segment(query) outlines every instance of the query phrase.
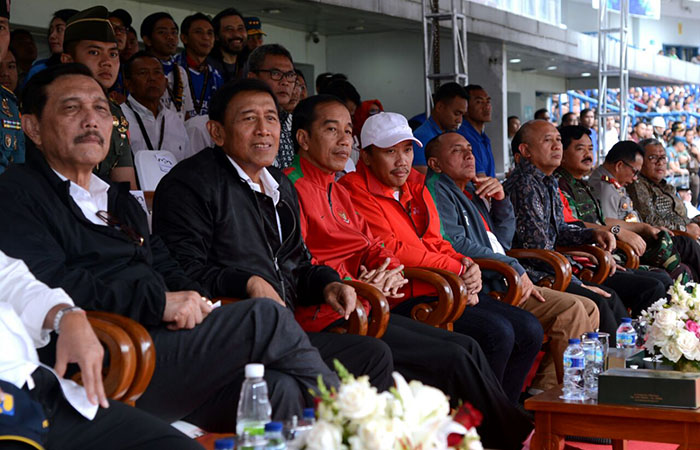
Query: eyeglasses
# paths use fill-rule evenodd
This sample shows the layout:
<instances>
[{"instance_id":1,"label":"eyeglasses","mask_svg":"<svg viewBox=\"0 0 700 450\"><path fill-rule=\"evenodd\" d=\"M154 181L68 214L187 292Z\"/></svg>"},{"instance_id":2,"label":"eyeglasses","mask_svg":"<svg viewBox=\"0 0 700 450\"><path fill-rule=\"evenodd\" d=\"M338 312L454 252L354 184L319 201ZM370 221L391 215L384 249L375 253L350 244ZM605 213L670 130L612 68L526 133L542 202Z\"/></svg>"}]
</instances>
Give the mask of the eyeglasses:
<instances>
[{"instance_id":1,"label":"eyeglasses","mask_svg":"<svg viewBox=\"0 0 700 450\"><path fill-rule=\"evenodd\" d=\"M668 160L666 155L649 155L646 159L655 164L659 162L661 162L666 163Z\"/></svg>"},{"instance_id":2,"label":"eyeglasses","mask_svg":"<svg viewBox=\"0 0 700 450\"><path fill-rule=\"evenodd\" d=\"M636 169L631 165L625 161L623 160L621 160L621 162L633 171L633 176L636 177L639 175L640 171L641 170Z\"/></svg>"},{"instance_id":3,"label":"eyeglasses","mask_svg":"<svg viewBox=\"0 0 700 450\"><path fill-rule=\"evenodd\" d=\"M269 73L270 78L274 81L280 81L283 77L289 82L296 82L297 78L297 74L293 71L285 72L275 69L261 69L254 72L258 73L263 72Z\"/></svg>"},{"instance_id":4,"label":"eyeglasses","mask_svg":"<svg viewBox=\"0 0 700 450\"><path fill-rule=\"evenodd\" d=\"M135 230L129 226L123 223L117 218L108 212L109 211L100 210L96 212L97 217L104 221L107 225L123 233L129 237L133 242L139 246L143 246L144 242L144 238Z\"/></svg>"}]
</instances>

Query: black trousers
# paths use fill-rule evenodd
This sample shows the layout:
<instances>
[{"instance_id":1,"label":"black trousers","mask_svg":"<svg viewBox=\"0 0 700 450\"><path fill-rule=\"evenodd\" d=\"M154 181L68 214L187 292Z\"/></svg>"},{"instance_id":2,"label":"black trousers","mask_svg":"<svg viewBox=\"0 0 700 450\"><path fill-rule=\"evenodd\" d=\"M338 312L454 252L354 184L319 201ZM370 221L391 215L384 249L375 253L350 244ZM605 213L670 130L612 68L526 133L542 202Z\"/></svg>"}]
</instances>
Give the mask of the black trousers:
<instances>
[{"instance_id":1,"label":"black trousers","mask_svg":"<svg viewBox=\"0 0 700 450\"><path fill-rule=\"evenodd\" d=\"M673 283L671 278L666 272L646 271L627 269L623 271L618 270L613 276L606 279L603 285L612 289L618 294L623 303L631 312L630 316L636 318L642 311L661 298L665 298L667 289Z\"/></svg>"},{"instance_id":2,"label":"black trousers","mask_svg":"<svg viewBox=\"0 0 700 450\"><path fill-rule=\"evenodd\" d=\"M673 236L674 249L680 253L681 261L689 267L692 273L693 278L696 282L700 282L700 244L691 238L684 236Z\"/></svg>"},{"instance_id":3,"label":"black trousers","mask_svg":"<svg viewBox=\"0 0 700 450\"><path fill-rule=\"evenodd\" d=\"M49 423L49 431L46 444L47 449L74 450L99 449L103 450L140 449L144 450L161 449L203 449L198 443L184 435L168 424L143 411L118 402L110 401L110 407L106 409L100 407L95 418L91 421L79 414L64 398L57 380L45 369L39 368L32 375L36 387L27 393L42 405ZM1 444L0 448L14 448Z\"/></svg>"},{"instance_id":4,"label":"black trousers","mask_svg":"<svg viewBox=\"0 0 700 450\"><path fill-rule=\"evenodd\" d=\"M322 376L327 386L337 386L339 381L335 373L330 370L295 320L291 311L268 299L251 299L215 309L202 323L191 330L169 331L164 326L149 330L154 341L156 352L156 368L149 387L137 402L137 406L169 422L182 419L209 431L229 432L235 430L236 413L244 367L248 362L257 362L265 365L274 418L288 418L299 413L305 405L312 406L312 399L307 390L316 388L318 375ZM369 345L367 351L356 345L357 359L374 360L372 355L376 348Z\"/></svg>"},{"instance_id":5,"label":"black trousers","mask_svg":"<svg viewBox=\"0 0 700 450\"><path fill-rule=\"evenodd\" d=\"M465 308L464 314L453 323L454 331L468 336L476 340L508 397L513 403L517 403L526 377L542 345L543 333L541 324L531 313L496 300L485 294L479 294L479 304ZM394 307L392 312L410 317L410 312L414 305L426 300L420 297L405 301Z\"/></svg>"},{"instance_id":6,"label":"black trousers","mask_svg":"<svg viewBox=\"0 0 700 450\"><path fill-rule=\"evenodd\" d=\"M449 396L452 406L456 406L461 402L470 402L483 413L483 421L478 430L485 448L512 449L521 449L523 442L533 428L532 423L515 406L506 395L478 343L472 338L461 333L451 332L424 324L397 314L391 314L389 325L382 339L391 349L396 370L408 380L415 379L440 389Z\"/></svg>"},{"instance_id":7,"label":"black trousers","mask_svg":"<svg viewBox=\"0 0 700 450\"><path fill-rule=\"evenodd\" d=\"M600 319L599 330L610 334L610 342L615 342L616 331L622 318L628 316L627 311L619 296L613 289L603 286L590 283L585 284L598 287L612 295L608 299L591 291L580 285L570 283L565 292L582 296L590 299L595 302L599 310Z\"/></svg>"}]
</instances>

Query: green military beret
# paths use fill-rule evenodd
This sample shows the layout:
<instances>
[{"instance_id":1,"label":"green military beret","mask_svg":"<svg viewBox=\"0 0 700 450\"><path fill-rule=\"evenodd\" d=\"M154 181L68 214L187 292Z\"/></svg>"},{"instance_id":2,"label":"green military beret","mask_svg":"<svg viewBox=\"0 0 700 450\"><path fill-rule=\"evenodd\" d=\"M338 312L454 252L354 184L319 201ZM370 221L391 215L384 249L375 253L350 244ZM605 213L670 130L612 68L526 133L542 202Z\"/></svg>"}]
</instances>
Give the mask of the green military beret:
<instances>
[{"instance_id":1,"label":"green military beret","mask_svg":"<svg viewBox=\"0 0 700 450\"><path fill-rule=\"evenodd\" d=\"M67 22L64 35L64 45L70 42L85 40L90 40L104 42L116 42L114 31L111 24L108 19L109 13L107 9L103 6L96 6L80 12L71 17Z\"/></svg>"},{"instance_id":2,"label":"green military beret","mask_svg":"<svg viewBox=\"0 0 700 450\"><path fill-rule=\"evenodd\" d=\"M5 18L10 19L10 0L0 0L0 17L4 17Z\"/></svg>"}]
</instances>

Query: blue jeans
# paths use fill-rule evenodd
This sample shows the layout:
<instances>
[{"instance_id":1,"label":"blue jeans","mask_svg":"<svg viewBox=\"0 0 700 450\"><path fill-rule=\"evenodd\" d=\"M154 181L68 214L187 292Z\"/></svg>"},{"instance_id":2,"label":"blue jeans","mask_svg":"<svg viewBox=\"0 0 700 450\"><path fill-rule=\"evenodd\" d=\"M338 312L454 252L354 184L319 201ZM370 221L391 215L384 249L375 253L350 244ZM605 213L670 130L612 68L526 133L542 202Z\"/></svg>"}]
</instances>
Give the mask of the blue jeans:
<instances>
[{"instance_id":1,"label":"blue jeans","mask_svg":"<svg viewBox=\"0 0 700 450\"><path fill-rule=\"evenodd\" d=\"M479 294L479 303L475 306L467 307L461 317L454 322L454 331L471 337L478 342L494 373L501 383L506 394L513 403L517 402L525 379L542 345L543 331L539 321L529 312L498 301L485 294ZM409 316L413 305L426 301L425 297L406 300L395 307L391 312Z\"/></svg>"}]
</instances>

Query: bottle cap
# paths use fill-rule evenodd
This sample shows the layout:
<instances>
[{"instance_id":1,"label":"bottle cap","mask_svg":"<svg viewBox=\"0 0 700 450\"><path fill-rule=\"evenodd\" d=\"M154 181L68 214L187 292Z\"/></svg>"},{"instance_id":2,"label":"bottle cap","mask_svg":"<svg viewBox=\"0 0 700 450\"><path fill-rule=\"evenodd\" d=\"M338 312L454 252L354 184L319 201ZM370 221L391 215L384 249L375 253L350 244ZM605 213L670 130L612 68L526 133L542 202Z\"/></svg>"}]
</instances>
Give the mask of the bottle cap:
<instances>
[{"instance_id":1,"label":"bottle cap","mask_svg":"<svg viewBox=\"0 0 700 450\"><path fill-rule=\"evenodd\" d=\"M281 422L277 422L273 421L274 422L270 422L265 425L265 431L268 432L281 432L283 428L283 424Z\"/></svg>"},{"instance_id":2,"label":"bottle cap","mask_svg":"<svg viewBox=\"0 0 700 450\"><path fill-rule=\"evenodd\" d=\"M631 323L632 319L628 317L625 317L621 319L622 323Z\"/></svg>"},{"instance_id":3,"label":"bottle cap","mask_svg":"<svg viewBox=\"0 0 700 450\"><path fill-rule=\"evenodd\" d=\"M214 449L217 450L231 450L235 448L235 439L233 438L220 438L215 441Z\"/></svg>"},{"instance_id":4,"label":"bottle cap","mask_svg":"<svg viewBox=\"0 0 700 450\"><path fill-rule=\"evenodd\" d=\"M572 338L567 342L570 344L580 344L580 339L576 338Z\"/></svg>"},{"instance_id":5,"label":"bottle cap","mask_svg":"<svg viewBox=\"0 0 700 450\"><path fill-rule=\"evenodd\" d=\"M262 364L253 363L245 365L245 378L262 378L264 375L264 365Z\"/></svg>"},{"instance_id":6,"label":"bottle cap","mask_svg":"<svg viewBox=\"0 0 700 450\"><path fill-rule=\"evenodd\" d=\"M303 418L306 419L314 419L315 417L315 412L314 408L304 408L303 413Z\"/></svg>"},{"instance_id":7,"label":"bottle cap","mask_svg":"<svg viewBox=\"0 0 700 450\"><path fill-rule=\"evenodd\" d=\"M599 336L597 332L588 332L587 334L586 332L586 337L589 338L594 339L598 339Z\"/></svg>"}]
</instances>

